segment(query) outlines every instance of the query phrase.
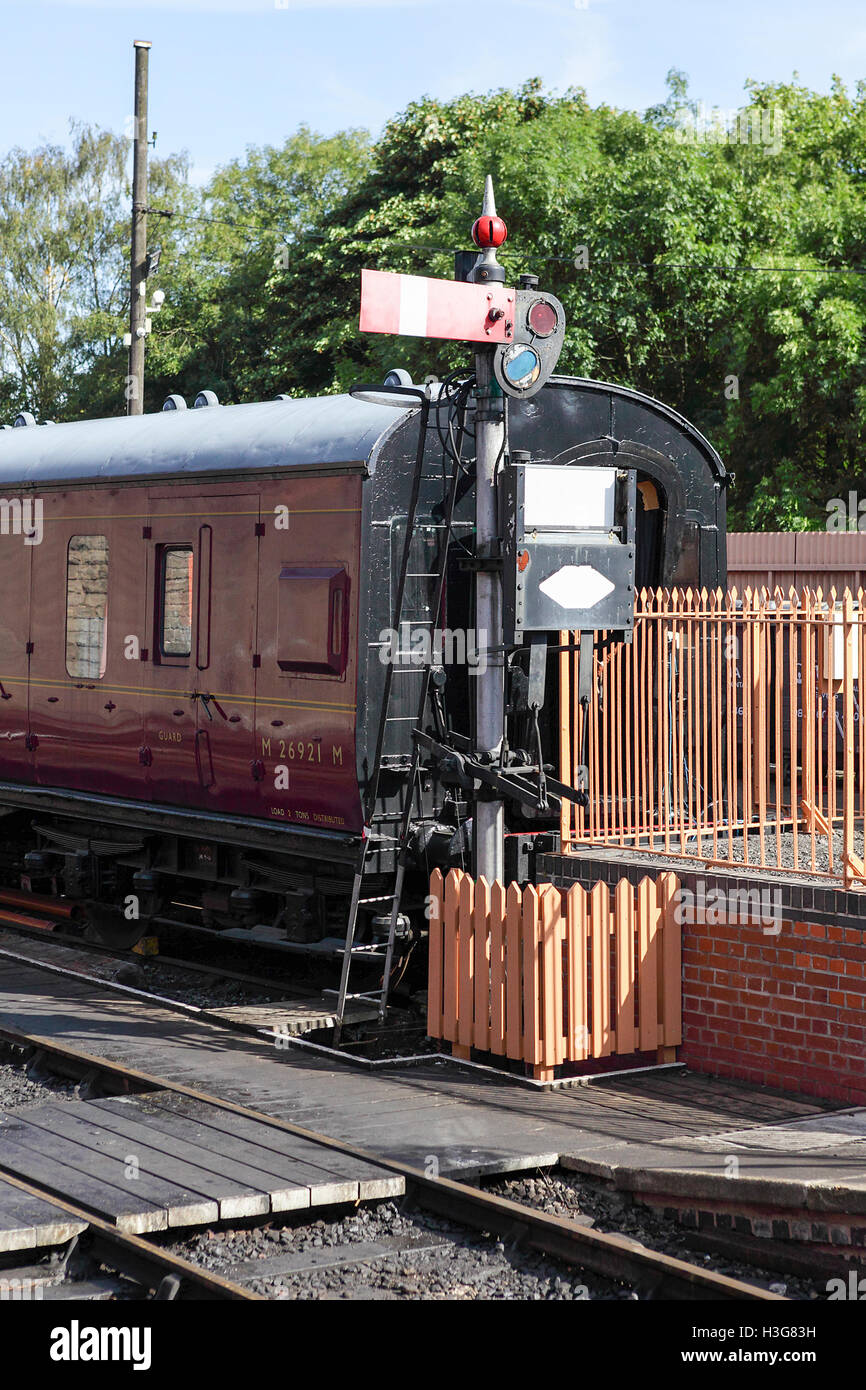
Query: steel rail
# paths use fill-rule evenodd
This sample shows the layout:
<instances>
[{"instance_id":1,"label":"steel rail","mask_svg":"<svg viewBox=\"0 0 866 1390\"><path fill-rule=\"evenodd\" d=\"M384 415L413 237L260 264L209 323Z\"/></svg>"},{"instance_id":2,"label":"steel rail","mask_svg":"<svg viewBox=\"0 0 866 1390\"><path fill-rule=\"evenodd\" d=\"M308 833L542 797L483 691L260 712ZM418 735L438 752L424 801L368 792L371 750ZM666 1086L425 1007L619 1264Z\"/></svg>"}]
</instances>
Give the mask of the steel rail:
<instances>
[{"instance_id":1,"label":"steel rail","mask_svg":"<svg viewBox=\"0 0 866 1390\"><path fill-rule=\"evenodd\" d=\"M430 1176L414 1167L186 1085L103 1058L41 1036L0 1023L0 1037L20 1047L38 1049L72 1062L86 1073L102 1072L115 1078L127 1092L131 1087L167 1090L256 1121L403 1176L408 1195L421 1206L481 1230L496 1233L585 1270L638 1287L650 1297L785 1302L785 1297L656 1251L624 1237L595 1230L449 1178Z\"/></svg>"},{"instance_id":2,"label":"steel rail","mask_svg":"<svg viewBox=\"0 0 866 1390\"><path fill-rule=\"evenodd\" d=\"M54 927L62 928L64 923L29 919L23 915L15 921L15 914L6 913L0 908L0 929L16 933L25 940L48 942L127 964L140 965L149 963L237 982L284 999L288 982L227 969L220 966L157 953L152 955L135 953L132 949L122 949L68 934ZM234 939L231 944L248 951L262 944ZM309 993L310 997L317 997L315 991L304 989L301 993ZM37 968L40 961L34 960L30 962ZM214 932L214 943L218 942L218 935Z\"/></svg>"},{"instance_id":3,"label":"steel rail","mask_svg":"<svg viewBox=\"0 0 866 1390\"><path fill-rule=\"evenodd\" d=\"M157 1299L174 1299L182 1290L195 1299L243 1300L266 1301L264 1297L188 1261L182 1257L129 1233L123 1232L89 1211L56 1194L52 1189L35 1185L20 1178L0 1163L0 1178L27 1195L41 1199L87 1225L86 1237L89 1254L138 1283L154 1291Z\"/></svg>"}]
</instances>

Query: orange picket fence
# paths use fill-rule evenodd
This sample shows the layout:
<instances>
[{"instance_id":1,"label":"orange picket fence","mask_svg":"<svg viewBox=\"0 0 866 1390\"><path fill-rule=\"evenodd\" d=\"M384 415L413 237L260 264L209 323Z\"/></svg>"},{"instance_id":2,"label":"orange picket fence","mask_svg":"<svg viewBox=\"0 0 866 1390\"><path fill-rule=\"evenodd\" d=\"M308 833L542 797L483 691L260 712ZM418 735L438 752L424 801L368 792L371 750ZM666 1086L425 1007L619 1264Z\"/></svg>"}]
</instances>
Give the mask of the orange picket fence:
<instances>
[{"instance_id":1,"label":"orange picket fence","mask_svg":"<svg viewBox=\"0 0 866 1390\"><path fill-rule=\"evenodd\" d=\"M673 872L642 880L636 887L622 879L613 891L600 882L590 892L575 884L566 893L552 886L508 887L452 869L445 879L437 869L430 881L428 1034L451 1043L453 1055L468 1058L472 1049L529 1063L537 1080L553 1080L555 1067L610 1056L652 1051L660 1060L673 1060L673 1050L681 1041L681 931L675 912L678 881Z\"/></svg>"},{"instance_id":2,"label":"orange picket fence","mask_svg":"<svg viewBox=\"0 0 866 1390\"><path fill-rule=\"evenodd\" d=\"M563 802L560 839L566 853L598 846L748 868L834 879L849 887L863 886L866 815L866 721L861 716L861 672L866 662L866 609L863 594L754 590L643 590L637 596L632 642L595 642L590 699L581 699L578 675L579 634L565 634L560 663L561 777L576 786L579 766L588 768L588 806Z\"/></svg>"}]
</instances>

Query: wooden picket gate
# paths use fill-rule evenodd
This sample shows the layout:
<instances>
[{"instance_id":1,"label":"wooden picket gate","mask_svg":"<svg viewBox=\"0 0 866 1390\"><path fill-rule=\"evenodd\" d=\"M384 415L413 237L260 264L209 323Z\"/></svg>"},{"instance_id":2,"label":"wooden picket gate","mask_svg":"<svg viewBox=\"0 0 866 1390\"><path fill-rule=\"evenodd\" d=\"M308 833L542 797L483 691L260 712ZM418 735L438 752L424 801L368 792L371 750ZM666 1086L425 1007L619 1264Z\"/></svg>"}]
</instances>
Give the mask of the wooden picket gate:
<instances>
[{"instance_id":1,"label":"wooden picket gate","mask_svg":"<svg viewBox=\"0 0 866 1390\"><path fill-rule=\"evenodd\" d=\"M645 878L636 887L622 879L613 892L602 882L589 891L575 884L566 893L550 885L506 888L452 869L446 878L436 869L430 883L428 1034L451 1043L453 1055L468 1058L473 1049L530 1063L536 1080L552 1080L555 1066L611 1056L653 1051L660 1060L674 1060L674 1048L681 1043L681 939L675 909L679 881L672 872Z\"/></svg>"}]
</instances>

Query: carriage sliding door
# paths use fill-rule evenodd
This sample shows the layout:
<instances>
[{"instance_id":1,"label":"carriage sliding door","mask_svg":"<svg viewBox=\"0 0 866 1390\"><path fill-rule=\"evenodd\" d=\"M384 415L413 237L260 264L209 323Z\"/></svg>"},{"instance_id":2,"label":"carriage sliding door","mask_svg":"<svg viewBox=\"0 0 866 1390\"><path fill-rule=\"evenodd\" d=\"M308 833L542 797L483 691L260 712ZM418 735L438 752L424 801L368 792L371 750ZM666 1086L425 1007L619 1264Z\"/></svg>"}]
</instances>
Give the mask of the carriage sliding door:
<instances>
[{"instance_id":1,"label":"carriage sliding door","mask_svg":"<svg viewBox=\"0 0 866 1390\"><path fill-rule=\"evenodd\" d=\"M29 745L38 783L115 796L140 795L139 749L141 744L141 663L130 649L129 636L141 630L145 615L140 513L146 509L145 494L110 488L46 492L40 542L33 547L31 588Z\"/></svg>"},{"instance_id":2,"label":"carriage sliding door","mask_svg":"<svg viewBox=\"0 0 866 1390\"><path fill-rule=\"evenodd\" d=\"M254 644L259 508L258 494L232 493L229 488L204 494L175 487L170 492L152 494L149 530L148 583L151 606L148 655L150 676L145 711L144 756L151 800L171 805L205 807L243 815L258 808L257 787L252 766L255 712Z\"/></svg>"}]
</instances>

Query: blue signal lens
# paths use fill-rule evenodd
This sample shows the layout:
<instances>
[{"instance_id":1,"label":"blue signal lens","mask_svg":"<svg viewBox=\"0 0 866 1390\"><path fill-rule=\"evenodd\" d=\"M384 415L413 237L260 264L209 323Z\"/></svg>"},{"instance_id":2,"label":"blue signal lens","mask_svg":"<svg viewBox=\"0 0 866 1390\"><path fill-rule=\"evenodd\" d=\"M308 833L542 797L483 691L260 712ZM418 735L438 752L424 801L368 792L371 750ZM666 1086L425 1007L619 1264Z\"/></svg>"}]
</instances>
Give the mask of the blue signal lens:
<instances>
[{"instance_id":1,"label":"blue signal lens","mask_svg":"<svg viewBox=\"0 0 866 1390\"><path fill-rule=\"evenodd\" d=\"M536 379L540 371L541 365L540 359L535 350L529 347L517 348L513 355L503 362L502 370L509 382L518 387L525 387L532 384Z\"/></svg>"}]
</instances>

